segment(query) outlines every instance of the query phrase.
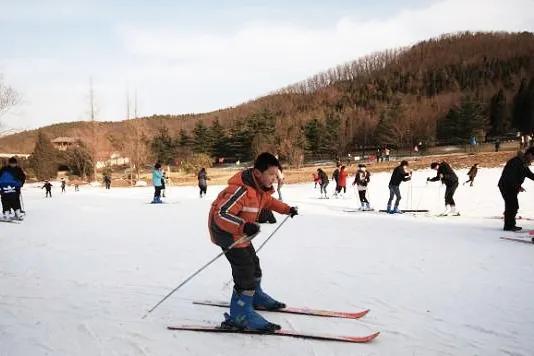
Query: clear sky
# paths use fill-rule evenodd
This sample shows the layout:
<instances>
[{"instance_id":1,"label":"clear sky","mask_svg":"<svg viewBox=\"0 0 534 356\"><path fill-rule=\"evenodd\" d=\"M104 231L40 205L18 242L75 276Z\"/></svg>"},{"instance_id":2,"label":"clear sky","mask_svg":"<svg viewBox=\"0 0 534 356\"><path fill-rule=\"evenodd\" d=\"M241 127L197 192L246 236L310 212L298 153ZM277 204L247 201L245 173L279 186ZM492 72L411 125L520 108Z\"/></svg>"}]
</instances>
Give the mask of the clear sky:
<instances>
[{"instance_id":1,"label":"clear sky","mask_svg":"<svg viewBox=\"0 0 534 356\"><path fill-rule=\"evenodd\" d=\"M172 1L100 0L84 1L0 0L0 73L4 81L22 94L23 102L2 118L4 128L27 129L64 121L87 120L89 116L89 81L93 78L98 121L126 119L126 98L129 91L133 107L133 94L137 91L139 116L204 112L239 104L310 76L316 73L373 52L395 47L404 46L445 33L469 30L498 31L534 31L534 0L452 0L430 1L413 0L291 1Z\"/></svg>"}]
</instances>

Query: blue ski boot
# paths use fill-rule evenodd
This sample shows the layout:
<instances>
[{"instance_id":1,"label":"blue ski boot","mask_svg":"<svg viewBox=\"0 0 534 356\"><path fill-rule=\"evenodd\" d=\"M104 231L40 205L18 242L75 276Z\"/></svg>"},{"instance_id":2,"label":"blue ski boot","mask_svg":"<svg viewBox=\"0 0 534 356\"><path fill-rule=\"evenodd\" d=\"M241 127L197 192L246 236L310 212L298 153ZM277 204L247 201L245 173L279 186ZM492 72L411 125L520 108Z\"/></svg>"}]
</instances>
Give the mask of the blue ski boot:
<instances>
[{"instance_id":1,"label":"blue ski boot","mask_svg":"<svg viewBox=\"0 0 534 356\"><path fill-rule=\"evenodd\" d=\"M392 214L401 214L403 213L400 209L396 208L392 211Z\"/></svg>"},{"instance_id":2,"label":"blue ski boot","mask_svg":"<svg viewBox=\"0 0 534 356\"><path fill-rule=\"evenodd\" d=\"M280 329L279 325L270 322L265 319L253 309L252 303L254 296L254 291L244 291L239 293L234 289L231 300L230 307L230 314L225 313L225 320L221 325L222 328L231 328L253 330L265 331L266 333L273 332Z\"/></svg>"},{"instance_id":3,"label":"blue ski boot","mask_svg":"<svg viewBox=\"0 0 534 356\"><path fill-rule=\"evenodd\" d=\"M261 277L256 282L256 287L254 296L253 300L253 304L254 308L258 309L271 310L275 310L287 307L286 305L274 299L262 290L261 285Z\"/></svg>"}]
</instances>

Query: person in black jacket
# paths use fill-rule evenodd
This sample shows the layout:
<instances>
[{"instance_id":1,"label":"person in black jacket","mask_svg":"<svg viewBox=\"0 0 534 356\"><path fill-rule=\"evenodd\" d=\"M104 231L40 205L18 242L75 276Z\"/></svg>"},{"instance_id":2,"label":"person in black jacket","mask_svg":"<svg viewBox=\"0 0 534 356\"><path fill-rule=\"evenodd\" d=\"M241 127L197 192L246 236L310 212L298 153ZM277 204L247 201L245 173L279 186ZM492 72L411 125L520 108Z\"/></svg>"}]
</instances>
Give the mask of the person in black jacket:
<instances>
[{"instance_id":1,"label":"person in black jacket","mask_svg":"<svg viewBox=\"0 0 534 356\"><path fill-rule=\"evenodd\" d=\"M470 186L473 186L474 180L478 172L478 163L475 163L470 169L467 174L469 178L466 182L463 183L463 185L470 183Z\"/></svg>"},{"instance_id":2,"label":"person in black jacket","mask_svg":"<svg viewBox=\"0 0 534 356\"><path fill-rule=\"evenodd\" d=\"M432 178L428 177L426 182L430 182L441 181L446 186L445 197L445 212L439 215L446 216L450 213L454 216L460 216L459 212L456 211L456 207L454 199L454 194L458 186L458 178L454 171L448 163L444 161L440 162L442 163L432 162L430 168L437 171L436 176Z\"/></svg>"},{"instance_id":3,"label":"person in black jacket","mask_svg":"<svg viewBox=\"0 0 534 356\"><path fill-rule=\"evenodd\" d=\"M354 186L356 185L360 199L361 207L359 210L365 211L372 210L370 207L369 202L366 197L366 193L368 185L370 181L370 173L366 169L366 164L359 164L357 173L356 171L354 182L351 184Z\"/></svg>"},{"instance_id":4,"label":"person in black jacket","mask_svg":"<svg viewBox=\"0 0 534 356\"><path fill-rule=\"evenodd\" d=\"M318 171L317 172L320 180L320 186L321 198L323 198L323 192L324 194L324 198L327 199L328 199L326 189L329 183L329 181L328 177L324 171L320 168L316 170Z\"/></svg>"},{"instance_id":5,"label":"person in black jacket","mask_svg":"<svg viewBox=\"0 0 534 356\"><path fill-rule=\"evenodd\" d=\"M51 190L53 185L47 180L45 180L45 182L41 189L45 188L45 198L50 197L51 199L52 195L52 191Z\"/></svg>"},{"instance_id":6,"label":"person in black jacket","mask_svg":"<svg viewBox=\"0 0 534 356\"><path fill-rule=\"evenodd\" d=\"M15 213L15 219L22 220L22 215L20 199L21 189L25 182L26 176L23 170L18 165L17 159L15 157L11 157L8 161L8 165L1 168L0 171L0 194L4 218L8 219L12 208Z\"/></svg>"},{"instance_id":7,"label":"person in black jacket","mask_svg":"<svg viewBox=\"0 0 534 356\"><path fill-rule=\"evenodd\" d=\"M519 208L518 199L518 193L526 191L521 186L526 177L534 181L534 173L528 168L534 157L534 147L530 147L524 154L521 152L515 157L511 159L506 163L499 181L498 186L505 203L504 222L504 231L516 231L521 230L521 227L516 226L516 215Z\"/></svg>"},{"instance_id":8,"label":"person in black jacket","mask_svg":"<svg viewBox=\"0 0 534 356\"><path fill-rule=\"evenodd\" d=\"M388 187L389 187L390 195L387 206L387 212L391 214L396 213L402 213L398 208L401 198L400 190L400 186L401 182L405 181L409 181L411 178L411 172L408 167L408 162L404 159L393 171ZM393 210L391 206L394 197L396 198Z\"/></svg>"}]
</instances>

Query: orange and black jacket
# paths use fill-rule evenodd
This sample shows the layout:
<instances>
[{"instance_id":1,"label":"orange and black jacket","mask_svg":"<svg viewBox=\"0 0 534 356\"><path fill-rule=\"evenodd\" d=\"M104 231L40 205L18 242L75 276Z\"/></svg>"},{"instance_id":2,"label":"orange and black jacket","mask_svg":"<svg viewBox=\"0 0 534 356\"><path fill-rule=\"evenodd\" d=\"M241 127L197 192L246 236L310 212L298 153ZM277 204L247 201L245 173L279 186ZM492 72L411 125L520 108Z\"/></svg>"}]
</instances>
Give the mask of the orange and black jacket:
<instances>
[{"instance_id":1,"label":"orange and black jacket","mask_svg":"<svg viewBox=\"0 0 534 356\"><path fill-rule=\"evenodd\" d=\"M228 187L223 190L212 204L210 211L208 224L212 242L224 248L226 248L244 236L243 228L246 222L252 223L256 222L261 211L264 208L276 211L281 214L288 214L290 207L286 204L270 196L274 193L274 188L265 189L261 188L259 183L254 178L253 173L253 169L248 169L234 175L228 182ZM250 242L245 242L235 246L239 248L244 248L250 245Z\"/></svg>"}]
</instances>

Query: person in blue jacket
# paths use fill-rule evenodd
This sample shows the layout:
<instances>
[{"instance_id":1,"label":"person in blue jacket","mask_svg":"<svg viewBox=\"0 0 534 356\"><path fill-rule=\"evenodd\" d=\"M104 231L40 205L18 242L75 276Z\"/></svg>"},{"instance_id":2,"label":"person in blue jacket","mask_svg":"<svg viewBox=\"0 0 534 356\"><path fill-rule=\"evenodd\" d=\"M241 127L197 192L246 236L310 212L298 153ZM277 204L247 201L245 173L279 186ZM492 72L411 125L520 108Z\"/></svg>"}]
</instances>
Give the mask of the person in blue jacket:
<instances>
[{"instance_id":1,"label":"person in blue jacket","mask_svg":"<svg viewBox=\"0 0 534 356\"><path fill-rule=\"evenodd\" d=\"M163 174L162 173L161 165L160 163L156 163L152 172L152 179L153 185L155 189L154 196L152 203L162 203L161 198L161 191L163 187L162 184L162 178Z\"/></svg>"},{"instance_id":2,"label":"person in blue jacket","mask_svg":"<svg viewBox=\"0 0 534 356\"><path fill-rule=\"evenodd\" d=\"M8 165L1 168L0 171L0 193L3 215L3 219L10 220L10 214L12 209L15 213L15 220L23 220L21 209L20 196L20 191L25 182L26 176L22 169L18 165L17 159L15 157L11 157L8 161Z\"/></svg>"}]
</instances>

